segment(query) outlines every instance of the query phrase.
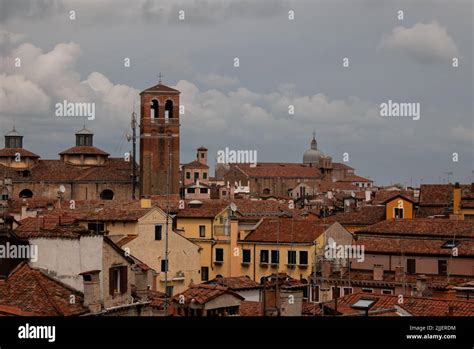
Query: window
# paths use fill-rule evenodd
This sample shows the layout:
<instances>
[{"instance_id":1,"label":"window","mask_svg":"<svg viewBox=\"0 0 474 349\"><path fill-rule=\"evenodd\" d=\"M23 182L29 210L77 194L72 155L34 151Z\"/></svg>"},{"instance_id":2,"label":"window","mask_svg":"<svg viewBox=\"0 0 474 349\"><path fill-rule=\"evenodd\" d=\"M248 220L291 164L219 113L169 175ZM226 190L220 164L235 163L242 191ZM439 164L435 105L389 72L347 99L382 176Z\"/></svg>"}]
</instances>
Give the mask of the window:
<instances>
[{"instance_id":1,"label":"window","mask_svg":"<svg viewBox=\"0 0 474 349\"><path fill-rule=\"evenodd\" d=\"M216 248L215 251L215 262L220 262L220 263L224 261L224 250L221 248Z\"/></svg>"},{"instance_id":2,"label":"window","mask_svg":"<svg viewBox=\"0 0 474 349\"><path fill-rule=\"evenodd\" d=\"M271 250L271 264L279 264L279 251L277 250Z\"/></svg>"},{"instance_id":3,"label":"window","mask_svg":"<svg viewBox=\"0 0 474 349\"><path fill-rule=\"evenodd\" d=\"M362 292L365 293L373 294L371 293L373 293L373 289L367 288L362 288Z\"/></svg>"},{"instance_id":4,"label":"window","mask_svg":"<svg viewBox=\"0 0 474 349\"><path fill-rule=\"evenodd\" d=\"M203 194L207 194L208 193L208 189L206 188L200 188L200 193Z\"/></svg>"},{"instance_id":5,"label":"window","mask_svg":"<svg viewBox=\"0 0 474 349\"><path fill-rule=\"evenodd\" d=\"M187 188L187 193L190 194L194 194L195 192L195 188Z\"/></svg>"},{"instance_id":6,"label":"window","mask_svg":"<svg viewBox=\"0 0 474 349\"><path fill-rule=\"evenodd\" d=\"M222 191L222 196L227 196L227 191Z\"/></svg>"},{"instance_id":7,"label":"window","mask_svg":"<svg viewBox=\"0 0 474 349\"><path fill-rule=\"evenodd\" d=\"M416 272L416 260L414 259L407 259L407 273L410 274L415 274Z\"/></svg>"},{"instance_id":8,"label":"window","mask_svg":"<svg viewBox=\"0 0 474 349\"><path fill-rule=\"evenodd\" d=\"M101 192L100 197L101 200L113 200L114 198L114 193L113 191L109 189L106 189Z\"/></svg>"},{"instance_id":9,"label":"window","mask_svg":"<svg viewBox=\"0 0 474 349\"><path fill-rule=\"evenodd\" d=\"M191 172L186 172L186 179L190 179L191 177Z\"/></svg>"},{"instance_id":10,"label":"window","mask_svg":"<svg viewBox=\"0 0 474 349\"><path fill-rule=\"evenodd\" d=\"M158 240L162 240L162 227L163 229L162 225L155 225L155 240L160 241Z\"/></svg>"},{"instance_id":11,"label":"window","mask_svg":"<svg viewBox=\"0 0 474 349\"><path fill-rule=\"evenodd\" d=\"M7 192L5 195L5 193L1 195L1 200L8 200L9 198L9 196Z\"/></svg>"},{"instance_id":12,"label":"window","mask_svg":"<svg viewBox=\"0 0 474 349\"><path fill-rule=\"evenodd\" d=\"M201 267L201 281L208 281L209 279L209 268L207 267Z\"/></svg>"},{"instance_id":13,"label":"window","mask_svg":"<svg viewBox=\"0 0 474 349\"><path fill-rule=\"evenodd\" d=\"M169 268L168 270L169 265L168 264L168 260L166 259L162 259L161 262L161 272L168 272Z\"/></svg>"},{"instance_id":14,"label":"window","mask_svg":"<svg viewBox=\"0 0 474 349\"><path fill-rule=\"evenodd\" d=\"M251 262L251 250L249 249L243 249L242 263L246 263L246 264Z\"/></svg>"},{"instance_id":15,"label":"window","mask_svg":"<svg viewBox=\"0 0 474 349\"><path fill-rule=\"evenodd\" d=\"M260 253L260 263L263 264L268 264L269 262L269 251L267 250L261 250Z\"/></svg>"},{"instance_id":16,"label":"window","mask_svg":"<svg viewBox=\"0 0 474 349\"><path fill-rule=\"evenodd\" d=\"M306 189L303 185L298 189L300 189L299 196L303 198L304 197L306 196Z\"/></svg>"},{"instance_id":17,"label":"window","mask_svg":"<svg viewBox=\"0 0 474 349\"><path fill-rule=\"evenodd\" d=\"M153 100L150 104L150 115L151 119L154 119L159 117L159 104L157 100Z\"/></svg>"},{"instance_id":18,"label":"window","mask_svg":"<svg viewBox=\"0 0 474 349\"><path fill-rule=\"evenodd\" d=\"M207 179L207 172L204 172L203 175L203 179Z\"/></svg>"},{"instance_id":19,"label":"window","mask_svg":"<svg viewBox=\"0 0 474 349\"><path fill-rule=\"evenodd\" d=\"M447 260L438 260L438 274L441 275L447 275Z\"/></svg>"},{"instance_id":20,"label":"window","mask_svg":"<svg viewBox=\"0 0 474 349\"><path fill-rule=\"evenodd\" d=\"M165 103L165 119L173 118L173 102L171 100L167 100Z\"/></svg>"},{"instance_id":21,"label":"window","mask_svg":"<svg viewBox=\"0 0 474 349\"><path fill-rule=\"evenodd\" d=\"M33 197L33 193L32 191L28 189L26 189L22 190L19 194L19 197L22 198L31 198Z\"/></svg>"},{"instance_id":22,"label":"window","mask_svg":"<svg viewBox=\"0 0 474 349\"><path fill-rule=\"evenodd\" d=\"M296 263L296 251L288 251L288 259L287 264L290 265L295 265Z\"/></svg>"},{"instance_id":23,"label":"window","mask_svg":"<svg viewBox=\"0 0 474 349\"><path fill-rule=\"evenodd\" d=\"M99 222L95 223L88 223L88 230L95 233L104 233L105 231L105 224L102 222Z\"/></svg>"},{"instance_id":24,"label":"window","mask_svg":"<svg viewBox=\"0 0 474 349\"><path fill-rule=\"evenodd\" d=\"M198 180L199 178L199 172L194 172L194 181Z\"/></svg>"},{"instance_id":25,"label":"window","mask_svg":"<svg viewBox=\"0 0 474 349\"><path fill-rule=\"evenodd\" d=\"M207 228L203 225L200 225L199 228L199 237L205 237L206 229Z\"/></svg>"},{"instance_id":26,"label":"window","mask_svg":"<svg viewBox=\"0 0 474 349\"><path fill-rule=\"evenodd\" d=\"M352 294L353 290L352 287L345 287L341 290L343 291L343 296L349 295Z\"/></svg>"},{"instance_id":27,"label":"window","mask_svg":"<svg viewBox=\"0 0 474 349\"><path fill-rule=\"evenodd\" d=\"M340 287L334 286L332 286L332 299L338 298L340 297L340 293L341 291Z\"/></svg>"},{"instance_id":28,"label":"window","mask_svg":"<svg viewBox=\"0 0 474 349\"><path fill-rule=\"evenodd\" d=\"M167 297L171 298L173 295L173 286L167 286L166 289L166 293Z\"/></svg>"},{"instance_id":29,"label":"window","mask_svg":"<svg viewBox=\"0 0 474 349\"><path fill-rule=\"evenodd\" d=\"M308 252L306 251L300 251L299 254L299 264L302 265L308 265Z\"/></svg>"},{"instance_id":30,"label":"window","mask_svg":"<svg viewBox=\"0 0 474 349\"><path fill-rule=\"evenodd\" d=\"M127 287L128 283L127 278L128 270L127 266L116 266L118 267L113 267L109 269L109 294L113 296L117 293L123 294L127 292Z\"/></svg>"},{"instance_id":31,"label":"window","mask_svg":"<svg viewBox=\"0 0 474 349\"><path fill-rule=\"evenodd\" d=\"M319 293L320 289L318 285L313 285L311 289L311 300L314 302L319 302Z\"/></svg>"},{"instance_id":32,"label":"window","mask_svg":"<svg viewBox=\"0 0 474 349\"><path fill-rule=\"evenodd\" d=\"M387 289L382 289L381 294L386 295L393 295L393 290Z\"/></svg>"},{"instance_id":33,"label":"window","mask_svg":"<svg viewBox=\"0 0 474 349\"><path fill-rule=\"evenodd\" d=\"M271 192L272 191L268 188L265 188L263 191L263 195L269 195Z\"/></svg>"},{"instance_id":34,"label":"window","mask_svg":"<svg viewBox=\"0 0 474 349\"><path fill-rule=\"evenodd\" d=\"M404 209L402 208L394 208L394 218L398 218L403 219L404 217Z\"/></svg>"}]
</instances>

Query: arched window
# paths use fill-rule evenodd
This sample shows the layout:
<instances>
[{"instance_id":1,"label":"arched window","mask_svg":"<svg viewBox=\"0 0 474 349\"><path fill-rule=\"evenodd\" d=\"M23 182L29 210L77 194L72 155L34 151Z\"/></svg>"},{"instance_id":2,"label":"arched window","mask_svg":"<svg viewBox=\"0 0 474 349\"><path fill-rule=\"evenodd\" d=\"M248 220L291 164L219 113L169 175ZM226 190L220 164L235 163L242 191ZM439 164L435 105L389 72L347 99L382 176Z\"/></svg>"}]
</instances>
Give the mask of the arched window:
<instances>
[{"instance_id":1,"label":"arched window","mask_svg":"<svg viewBox=\"0 0 474 349\"><path fill-rule=\"evenodd\" d=\"M171 100L167 100L165 104L165 119L168 119L173 118L173 102Z\"/></svg>"},{"instance_id":2,"label":"arched window","mask_svg":"<svg viewBox=\"0 0 474 349\"><path fill-rule=\"evenodd\" d=\"M114 198L114 193L113 191L109 189L106 189L102 191L100 195L101 200L113 200Z\"/></svg>"},{"instance_id":3,"label":"arched window","mask_svg":"<svg viewBox=\"0 0 474 349\"><path fill-rule=\"evenodd\" d=\"M265 188L263 191L263 194L266 195L270 195L271 191L269 188Z\"/></svg>"},{"instance_id":4,"label":"arched window","mask_svg":"<svg viewBox=\"0 0 474 349\"><path fill-rule=\"evenodd\" d=\"M19 197L22 198L32 198L33 196L33 192L29 189L24 189L19 193Z\"/></svg>"},{"instance_id":5,"label":"arched window","mask_svg":"<svg viewBox=\"0 0 474 349\"><path fill-rule=\"evenodd\" d=\"M150 115L151 119L154 119L159 117L159 104L157 100L155 99L151 101L150 106Z\"/></svg>"}]
</instances>

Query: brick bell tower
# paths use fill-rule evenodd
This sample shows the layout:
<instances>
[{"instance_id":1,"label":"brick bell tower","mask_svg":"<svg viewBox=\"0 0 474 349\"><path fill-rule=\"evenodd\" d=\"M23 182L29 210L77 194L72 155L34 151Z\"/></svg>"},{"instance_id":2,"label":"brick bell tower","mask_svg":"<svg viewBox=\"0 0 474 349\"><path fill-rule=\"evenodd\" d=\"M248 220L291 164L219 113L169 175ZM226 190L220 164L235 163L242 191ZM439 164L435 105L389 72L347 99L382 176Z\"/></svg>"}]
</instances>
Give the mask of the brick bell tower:
<instances>
[{"instance_id":1,"label":"brick bell tower","mask_svg":"<svg viewBox=\"0 0 474 349\"><path fill-rule=\"evenodd\" d=\"M169 194L179 194L179 188L180 140L179 105L179 98L180 92L162 84L160 75L160 80L158 85L148 88L140 93L141 101L140 124L140 197L149 197L155 195L167 195L167 182L168 170L170 175L169 182Z\"/></svg>"}]
</instances>

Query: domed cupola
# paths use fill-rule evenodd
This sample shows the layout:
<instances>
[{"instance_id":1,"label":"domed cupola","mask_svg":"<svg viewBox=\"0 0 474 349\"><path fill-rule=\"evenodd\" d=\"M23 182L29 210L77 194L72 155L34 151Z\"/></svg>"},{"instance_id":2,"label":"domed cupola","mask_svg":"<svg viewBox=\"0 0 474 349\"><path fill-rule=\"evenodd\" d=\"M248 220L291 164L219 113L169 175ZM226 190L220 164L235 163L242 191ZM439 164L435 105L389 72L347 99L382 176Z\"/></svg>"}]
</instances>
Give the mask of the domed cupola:
<instances>
[{"instance_id":1,"label":"domed cupola","mask_svg":"<svg viewBox=\"0 0 474 349\"><path fill-rule=\"evenodd\" d=\"M317 147L317 142L315 136L315 132L313 132L313 140L312 138L310 149L306 150L303 156L303 163L311 165L311 166L319 164L320 160L324 155L324 153L318 150Z\"/></svg>"}]
</instances>

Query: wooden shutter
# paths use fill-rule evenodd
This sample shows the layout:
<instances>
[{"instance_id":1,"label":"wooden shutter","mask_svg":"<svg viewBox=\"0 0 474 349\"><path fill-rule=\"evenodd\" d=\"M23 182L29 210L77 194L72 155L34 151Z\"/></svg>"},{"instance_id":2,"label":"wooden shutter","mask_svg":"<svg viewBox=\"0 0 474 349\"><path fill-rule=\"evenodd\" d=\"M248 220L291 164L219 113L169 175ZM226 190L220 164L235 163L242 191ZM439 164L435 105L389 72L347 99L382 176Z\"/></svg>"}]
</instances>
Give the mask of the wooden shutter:
<instances>
[{"instance_id":1,"label":"wooden shutter","mask_svg":"<svg viewBox=\"0 0 474 349\"><path fill-rule=\"evenodd\" d=\"M127 266L124 266L120 267L120 292L122 293L126 293L127 291L128 280L127 279L128 270Z\"/></svg>"}]
</instances>

